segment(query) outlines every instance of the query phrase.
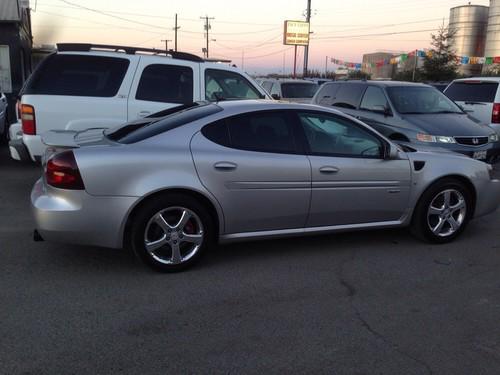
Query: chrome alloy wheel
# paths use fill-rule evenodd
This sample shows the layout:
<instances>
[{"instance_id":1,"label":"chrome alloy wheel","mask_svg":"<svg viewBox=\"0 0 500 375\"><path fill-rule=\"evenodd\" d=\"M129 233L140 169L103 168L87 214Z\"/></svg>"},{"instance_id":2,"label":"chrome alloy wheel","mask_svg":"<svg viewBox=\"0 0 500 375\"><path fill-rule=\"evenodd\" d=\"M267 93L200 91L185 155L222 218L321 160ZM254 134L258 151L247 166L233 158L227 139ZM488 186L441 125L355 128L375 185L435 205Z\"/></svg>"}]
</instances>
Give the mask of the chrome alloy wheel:
<instances>
[{"instance_id":1,"label":"chrome alloy wheel","mask_svg":"<svg viewBox=\"0 0 500 375\"><path fill-rule=\"evenodd\" d=\"M148 253L157 261L164 264L180 264L190 259L198 252L202 245L204 237L203 227L200 218L192 211L183 207L171 207L162 210L155 214L147 223L144 235L144 246Z\"/></svg>"},{"instance_id":2,"label":"chrome alloy wheel","mask_svg":"<svg viewBox=\"0 0 500 375\"><path fill-rule=\"evenodd\" d=\"M427 222L430 229L436 236L445 237L452 235L461 227L465 220L467 207L465 199L463 195L460 191L453 189L448 189L440 192L434 197L429 206L427 216Z\"/></svg>"}]
</instances>

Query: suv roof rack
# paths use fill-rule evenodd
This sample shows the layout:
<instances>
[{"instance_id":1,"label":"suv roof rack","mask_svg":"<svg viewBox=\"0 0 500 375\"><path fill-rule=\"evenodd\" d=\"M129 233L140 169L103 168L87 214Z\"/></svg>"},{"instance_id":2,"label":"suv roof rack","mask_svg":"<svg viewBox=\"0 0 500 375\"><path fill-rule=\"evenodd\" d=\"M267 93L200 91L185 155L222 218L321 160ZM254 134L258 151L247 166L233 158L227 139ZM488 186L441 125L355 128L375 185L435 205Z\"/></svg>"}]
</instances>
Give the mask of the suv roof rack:
<instances>
[{"instance_id":1,"label":"suv roof rack","mask_svg":"<svg viewBox=\"0 0 500 375\"><path fill-rule=\"evenodd\" d=\"M204 60L198 56L188 53L169 50L153 49L138 47L111 45L84 43L57 43L57 50L60 52L76 51L81 52L88 52L92 50L111 50L117 52L122 51L127 54L135 54L138 52L145 52L155 54L162 54L177 59L199 62L203 62Z\"/></svg>"}]
</instances>

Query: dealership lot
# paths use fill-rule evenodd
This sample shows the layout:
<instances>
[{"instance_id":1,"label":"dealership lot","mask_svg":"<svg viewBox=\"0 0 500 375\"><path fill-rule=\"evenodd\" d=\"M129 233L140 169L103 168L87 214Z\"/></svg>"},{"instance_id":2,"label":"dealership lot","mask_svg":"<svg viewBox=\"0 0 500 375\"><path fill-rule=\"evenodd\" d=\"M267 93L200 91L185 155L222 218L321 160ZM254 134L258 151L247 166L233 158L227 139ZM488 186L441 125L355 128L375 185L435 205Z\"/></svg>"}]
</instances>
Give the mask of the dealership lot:
<instances>
[{"instance_id":1,"label":"dealership lot","mask_svg":"<svg viewBox=\"0 0 500 375\"><path fill-rule=\"evenodd\" d=\"M473 221L463 236L453 243L438 246L420 243L403 230L369 232L228 245L215 250L190 271L176 274L157 274L145 268L128 252L32 241L33 220L30 215L29 191L41 172L38 166L12 161L3 145L0 154L0 359L3 374L116 373L187 373L322 372L342 374L497 374L500 360L500 329L498 322L500 310L500 212Z\"/></svg>"}]
</instances>

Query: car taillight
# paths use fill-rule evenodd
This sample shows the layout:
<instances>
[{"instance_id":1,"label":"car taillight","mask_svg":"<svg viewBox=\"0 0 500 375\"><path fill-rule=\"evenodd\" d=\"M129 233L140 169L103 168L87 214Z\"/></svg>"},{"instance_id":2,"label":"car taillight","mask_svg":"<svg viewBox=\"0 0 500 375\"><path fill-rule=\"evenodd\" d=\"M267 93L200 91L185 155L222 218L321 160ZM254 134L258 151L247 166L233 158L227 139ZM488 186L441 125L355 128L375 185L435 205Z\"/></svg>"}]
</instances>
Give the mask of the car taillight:
<instances>
[{"instance_id":1,"label":"car taillight","mask_svg":"<svg viewBox=\"0 0 500 375\"><path fill-rule=\"evenodd\" d=\"M48 160L45 174L47 183L52 186L57 188L75 190L85 190L84 184L75 159L73 151L67 150L56 154Z\"/></svg>"},{"instance_id":2,"label":"car taillight","mask_svg":"<svg viewBox=\"0 0 500 375\"><path fill-rule=\"evenodd\" d=\"M35 110L33 106L24 104L21 104L21 113L22 129L24 134L31 135L35 135L36 133L36 127Z\"/></svg>"},{"instance_id":3,"label":"car taillight","mask_svg":"<svg viewBox=\"0 0 500 375\"><path fill-rule=\"evenodd\" d=\"M491 122L494 123L500 123L500 103L495 103L493 104L492 117Z\"/></svg>"}]
</instances>

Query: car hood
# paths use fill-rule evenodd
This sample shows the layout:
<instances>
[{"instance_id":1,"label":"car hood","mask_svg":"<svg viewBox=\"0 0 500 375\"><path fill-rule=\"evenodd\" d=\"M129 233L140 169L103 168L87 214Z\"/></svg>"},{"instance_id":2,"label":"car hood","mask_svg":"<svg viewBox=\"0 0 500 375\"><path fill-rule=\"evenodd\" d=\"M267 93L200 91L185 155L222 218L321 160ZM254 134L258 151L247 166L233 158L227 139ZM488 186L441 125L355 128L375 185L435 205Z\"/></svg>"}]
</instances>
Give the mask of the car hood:
<instances>
[{"instance_id":1,"label":"car hood","mask_svg":"<svg viewBox=\"0 0 500 375\"><path fill-rule=\"evenodd\" d=\"M464 114L408 114L406 115L402 115L402 118L413 125L432 135L451 136L487 136L493 133L493 130L487 126L477 123L477 121Z\"/></svg>"}]
</instances>

